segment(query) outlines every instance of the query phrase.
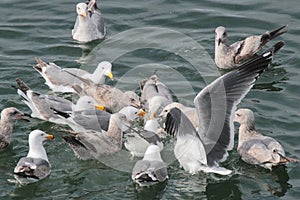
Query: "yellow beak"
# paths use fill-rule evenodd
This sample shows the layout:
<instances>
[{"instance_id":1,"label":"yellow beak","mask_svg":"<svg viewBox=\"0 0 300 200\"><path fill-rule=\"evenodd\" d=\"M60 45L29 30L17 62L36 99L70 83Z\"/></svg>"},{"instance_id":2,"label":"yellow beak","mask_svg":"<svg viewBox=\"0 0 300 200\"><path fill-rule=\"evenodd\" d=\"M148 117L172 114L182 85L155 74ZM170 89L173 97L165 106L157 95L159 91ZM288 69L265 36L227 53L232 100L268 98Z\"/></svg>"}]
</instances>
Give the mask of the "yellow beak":
<instances>
[{"instance_id":1,"label":"yellow beak","mask_svg":"<svg viewBox=\"0 0 300 200\"><path fill-rule=\"evenodd\" d=\"M46 137L46 139L50 140L54 140L54 136L50 134L49 133Z\"/></svg>"},{"instance_id":2,"label":"yellow beak","mask_svg":"<svg viewBox=\"0 0 300 200\"><path fill-rule=\"evenodd\" d=\"M110 72L106 75L112 80L114 80L114 78L112 72Z\"/></svg>"},{"instance_id":3,"label":"yellow beak","mask_svg":"<svg viewBox=\"0 0 300 200\"><path fill-rule=\"evenodd\" d=\"M139 116L137 117L142 117L146 114L148 114L142 109L140 109L140 111L137 115Z\"/></svg>"},{"instance_id":4,"label":"yellow beak","mask_svg":"<svg viewBox=\"0 0 300 200\"><path fill-rule=\"evenodd\" d=\"M96 109L104 111L105 109L105 107L101 105L96 105L95 107Z\"/></svg>"},{"instance_id":5,"label":"yellow beak","mask_svg":"<svg viewBox=\"0 0 300 200\"><path fill-rule=\"evenodd\" d=\"M87 17L86 11L85 13L84 11L81 15L84 17Z\"/></svg>"}]
</instances>

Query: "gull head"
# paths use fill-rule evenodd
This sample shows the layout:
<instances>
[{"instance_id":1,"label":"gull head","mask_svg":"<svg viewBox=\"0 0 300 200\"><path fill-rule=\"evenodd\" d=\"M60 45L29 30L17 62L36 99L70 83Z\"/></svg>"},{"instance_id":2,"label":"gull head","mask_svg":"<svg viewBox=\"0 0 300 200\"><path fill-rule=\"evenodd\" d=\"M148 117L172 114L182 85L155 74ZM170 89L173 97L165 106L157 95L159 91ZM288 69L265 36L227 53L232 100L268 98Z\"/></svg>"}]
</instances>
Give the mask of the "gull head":
<instances>
[{"instance_id":1,"label":"gull head","mask_svg":"<svg viewBox=\"0 0 300 200\"><path fill-rule=\"evenodd\" d=\"M132 121L139 117L143 117L146 113L144 110L136 108L136 107L131 106L127 106L123 108L118 112L123 114L126 115L127 119L130 121Z\"/></svg>"},{"instance_id":2,"label":"gull head","mask_svg":"<svg viewBox=\"0 0 300 200\"><path fill-rule=\"evenodd\" d=\"M163 109L159 116L165 118L166 118L167 114L169 113L171 109L176 107L177 108L182 109L184 106L181 104L177 102L172 102L174 103L169 104L163 108Z\"/></svg>"},{"instance_id":3,"label":"gull head","mask_svg":"<svg viewBox=\"0 0 300 200\"><path fill-rule=\"evenodd\" d=\"M13 107L8 107L10 108L6 108L2 110L1 115L1 119L4 120L11 121L11 122L17 119L19 120L30 121L27 119L23 117L26 116L24 113Z\"/></svg>"},{"instance_id":4,"label":"gull head","mask_svg":"<svg viewBox=\"0 0 300 200\"><path fill-rule=\"evenodd\" d=\"M92 110L99 107L98 106L98 105L94 98L89 96L83 96L79 98L75 106L75 110L74 108L75 111L90 110L88 109Z\"/></svg>"},{"instance_id":5,"label":"gull head","mask_svg":"<svg viewBox=\"0 0 300 200\"><path fill-rule=\"evenodd\" d=\"M111 119L109 120L111 120L122 130L120 131L125 131L129 129L127 128L131 126L131 122L127 119L126 115L122 113L115 113L111 115Z\"/></svg>"},{"instance_id":6,"label":"gull head","mask_svg":"<svg viewBox=\"0 0 300 200\"><path fill-rule=\"evenodd\" d=\"M76 6L76 11L78 15L83 17L87 17L87 10L88 8L86 3L78 3Z\"/></svg>"},{"instance_id":7,"label":"gull head","mask_svg":"<svg viewBox=\"0 0 300 200\"><path fill-rule=\"evenodd\" d=\"M225 44L227 43L227 32L225 28L226 27L220 26L216 28L215 31L215 43L219 45L218 46L222 43Z\"/></svg>"},{"instance_id":8,"label":"gull head","mask_svg":"<svg viewBox=\"0 0 300 200\"><path fill-rule=\"evenodd\" d=\"M27 155L27 157L40 158L45 160L48 161L47 153L46 152L43 146L43 141L48 140L54 140L54 136L50 134L46 134L46 133L40 130L33 130L29 135L29 140L28 138L29 146L29 151Z\"/></svg>"},{"instance_id":9,"label":"gull head","mask_svg":"<svg viewBox=\"0 0 300 200\"><path fill-rule=\"evenodd\" d=\"M54 136L50 134L48 134L40 130L36 130L32 131L29 135L29 143L38 144L42 144L43 141L48 140L53 140L54 138Z\"/></svg>"},{"instance_id":10,"label":"gull head","mask_svg":"<svg viewBox=\"0 0 300 200\"><path fill-rule=\"evenodd\" d=\"M98 68L99 68L104 75L108 77L112 80L114 80L114 78L111 69L112 71L112 64L110 62L106 61L103 61L99 63L97 67Z\"/></svg>"},{"instance_id":11,"label":"gull head","mask_svg":"<svg viewBox=\"0 0 300 200\"><path fill-rule=\"evenodd\" d=\"M240 109L235 112L234 120L232 121L237 122L241 124L249 124L249 123L253 124L254 122L254 116L253 112L249 109Z\"/></svg>"},{"instance_id":12,"label":"gull head","mask_svg":"<svg viewBox=\"0 0 300 200\"><path fill-rule=\"evenodd\" d=\"M140 104L139 97L135 92L131 91L127 91L124 93L123 100L127 102L125 103L129 103L127 104L135 107L140 108Z\"/></svg>"}]
</instances>

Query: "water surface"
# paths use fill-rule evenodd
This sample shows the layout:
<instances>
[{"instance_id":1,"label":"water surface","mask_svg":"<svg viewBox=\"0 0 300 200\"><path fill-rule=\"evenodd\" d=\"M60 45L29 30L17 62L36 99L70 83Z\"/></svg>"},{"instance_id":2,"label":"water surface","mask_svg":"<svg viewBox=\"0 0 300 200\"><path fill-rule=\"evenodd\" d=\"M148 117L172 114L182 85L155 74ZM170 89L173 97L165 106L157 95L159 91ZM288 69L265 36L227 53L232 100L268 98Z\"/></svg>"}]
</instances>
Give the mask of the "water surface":
<instances>
[{"instance_id":1,"label":"water surface","mask_svg":"<svg viewBox=\"0 0 300 200\"><path fill-rule=\"evenodd\" d=\"M23 111L30 112L11 86L15 84L15 78L19 77L33 89L42 93L49 93L49 88L43 84L44 80L30 66L36 56L55 63L63 67L77 67L92 71L100 60L110 60L113 64L113 69L116 80L106 82L123 89L139 90L138 81L150 75L156 68L160 77L174 92L179 101L192 106L194 96L208 83L221 74L215 67L212 60L214 51L214 29L221 24L228 28L230 41L235 41L252 34L260 34L285 24L289 25L289 31L279 38L287 43L276 56L272 65L262 75L254 87L239 106L252 109L255 113L257 128L266 135L272 136L282 143L288 156L300 158L299 131L299 98L300 80L299 37L300 25L299 2L290 0L284 1L261 1L215 0L197 1L157 0L147 1L143 0L101 1L101 8L104 15L108 33L105 41L97 41L84 45L72 40L71 32L75 19L75 6L78 1L41 1L1 0L0 5L0 80L0 108L14 106ZM183 171L171 155L171 144L162 157L169 163L169 179L167 183L148 188L137 188L130 179L130 167L136 160L131 161L126 158L120 170L108 167L100 162L78 160L62 139L62 127L33 118L30 123L16 122L11 146L0 154L0 199L62 199L66 198L81 199L235 199L298 199L300 195L300 179L299 164L290 164L285 168L280 167L272 172L245 164L234 149L223 166L234 170L234 176L226 177L200 173L193 176ZM19 158L27 153L27 138L30 131L38 128L55 135L57 140L44 143L53 169L50 177L37 183L21 187L6 181L13 178L12 172Z\"/></svg>"}]
</instances>

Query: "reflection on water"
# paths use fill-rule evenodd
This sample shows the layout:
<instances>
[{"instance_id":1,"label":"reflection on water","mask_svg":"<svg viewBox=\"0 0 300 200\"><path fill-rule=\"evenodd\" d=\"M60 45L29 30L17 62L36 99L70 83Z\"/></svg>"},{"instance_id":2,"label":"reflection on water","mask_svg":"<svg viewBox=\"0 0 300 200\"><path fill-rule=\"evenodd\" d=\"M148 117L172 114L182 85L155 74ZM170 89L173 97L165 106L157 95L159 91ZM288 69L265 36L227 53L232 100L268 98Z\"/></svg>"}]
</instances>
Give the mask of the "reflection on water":
<instances>
[{"instance_id":1,"label":"reflection on water","mask_svg":"<svg viewBox=\"0 0 300 200\"><path fill-rule=\"evenodd\" d=\"M287 82L289 79L287 76L287 74L286 70L282 67L278 67L274 68L273 66L275 65L271 65L261 76L261 78L259 78L257 84L252 88L256 89L270 91L279 91L283 90L283 88L277 85Z\"/></svg>"},{"instance_id":2,"label":"reflection on water","mask_svg":"<svg viewBox=\"0 0 300 200\"><path fill-rule=\"evenodd\" d=\"M286 169L286 166L280 166L274 167L272 171L270 171L261 167L248 164L240 160L239 163L241 167L240 169L241 171L240 179L238 185L241 191L242 197L251 197L247 195L253 194L251 195L256 196L276 196L281 197L285 195L292 186L292 185L288 183L289 179L289 176Z\"/></svg>"},{"instance_id":3,"label":"reflection on water","mask_svg":"<svg viewBox=\"0 0 300 200\"><path fill-rule=\"evenodd\" d=\"M211 200L224 199L241 199L242 195L242 194L237 185L236 181L228 180L226 180L226 181L218 183L208 183L206 188L206 192L205 193L207 197L207 199ZM226 186L226 187L223 186L227 185Z\"/></svg>"},{"instance_id":4,"label":"reflection on water","mask_svg":"<svg viewBox=\"0 0 300 200\"><path fill-rule=\"evenodd\" d=\"M276 196L281 197L285 195L288 189L289 189L293 186L288 183L289 179L289 176L286 169L286 166L276 166L278 167L274 167L272 173L274 181L275 181L280 185L276 187L273 187L271 185L269 190L271 193L272 194Z\"/></svg>"},{"instance_id":5,"label":"reflection on water","mask_svg":"<svg viewBox=\"0 0 300 200\"><path fill-rule=\"evenodd\" d=\"M135 184L133 184L135 195L137 200L138 199L149 200L156 199L160 199L163 197L164 191L167 185L168 180L167 182L166 180L165 182L157 184L150 186L141 187Z\"/></svg>"}]
</instances>

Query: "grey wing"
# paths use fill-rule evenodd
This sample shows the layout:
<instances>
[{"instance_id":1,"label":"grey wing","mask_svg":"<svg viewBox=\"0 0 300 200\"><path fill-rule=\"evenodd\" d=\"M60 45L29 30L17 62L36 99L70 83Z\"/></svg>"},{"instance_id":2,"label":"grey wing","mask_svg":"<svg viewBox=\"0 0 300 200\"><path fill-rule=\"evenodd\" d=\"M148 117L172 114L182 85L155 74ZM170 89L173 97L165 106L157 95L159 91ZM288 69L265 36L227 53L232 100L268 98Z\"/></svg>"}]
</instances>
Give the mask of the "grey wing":
<instances>
[{"instance_id":1,"label":"grey wing","mask_svg":"<svg viewBox=\"0 0 300 200\"><path fill-rule=\"evenodd\" d=\"M37 158L25 157L24 157L20 159L14 171L14 175L15 174L22 177L27 178L41 179L44 178L50 174L51 170L51 166L49 162L45 160Z\"/></svg>"},{"instance_id":2,"label":"grey wing","mask_svg":"<svg viewBox=\"0 0 300 200\"><path fill-rule=\"evenodd\" d=\"M142 91L141 97L141 101L148 101L153 97L157 95L158 95L158 89L154 81L150 79L145 83L145 84Z\"/></svg>"},{"instance_id":3,"label":"grey wing","mask_svg":"<svg viewBox=\"0 0 300 200\"><path fill-rule=\"evenodd\" d=\"M267 140L256 139L252 139L244 142L243 143L238 150L238 152L244 161L245 161L252 164L263 164L269 162L271 159L272 161L272 150L270 149L268 149L268 145L273 142L273 141L266 139Z\"/></svg>"},{"instance_id":4,"label":"grey wing","mask_svg":"<svg viewBox=\"0 0 300 200\"><path fill-rule=\"evenodd\" d=\"M90 74L86 71L81 69L75 68L64 68L64 71L67 71L78 76L82 77L88 74Z\"/></svg>"},{"instance_id":5,"label":"grey wing","mask_svg":"<svg viewBox=\"0 0 300 200\"><path fill-rule=\"evenodd\" d=\"M75 138L80 141L87 149L92 156L96 159L102 159L102 157L106 156L111 155L119 151L121 147L118 143L118 142L108 136L107 133L104 133L91 130L86 130L88 131L78 133Z\"/></svg>"},{"instance_id":6,"label":"grey wing","mask_svg":"<svg viewBox=\"0 0 300 200\"><path fill-rule=\"evenodd\" d=\"M64 112L70 112L72 111L72 107L73 103L70 101L64 98L56 96L50 95L40 95L40 98L44 100L44 103L50 107L51 107L57 110Z\"/></svg>"},{"instance_id":7,"label":"grey wing","mask_svg":"<svg viewBox=\"0 0 300 200\"><path fill-rule=\"evenodd\" d=\"M167 98L169 102L168 104L173 102L173 99L172 94L170 90L166 85L161 82L158 81L156 85L157 85L158 91L160 95L165 97Z\"/></svg>"},{"instance_id":8,"label":"grey wing","mask_svg":"<svg viewBox=\"0 0 300 200\"><path fill-rule=\"evenodd\" d=\"M69 85L82 83L79 80L67 73L61 68L55 64L53 63L49 63L48 67L47 65L47 71L46 69L45 74L47 77L51 82L52 83L56 85Z\"/></svg>"},{"instance_id":9,"label":"grey wing","mask_svg":"<svg viewBox=\"0 0 300 200\"><path fill-rule=\"evenodd\" d=\"M283 147L278 141L273 138L265 136L263 142L264 140L264 142L267 146L270 151L272 151L276 149L276 151L280 153L281 155L285 156L285 152Z\"/></svg>"},{"instance_id":10,"label":"grey wing","mask_svg":"<svg viewBox=\"0 0 300 200\"><path fill-rule=\"evenodd\" d=\"M73 120L78 124L85 128L85 129L89 129L99 131L103 130L107 131L111 115L111 114L104 111L86 110L87 111L79 112L74 112L73 116Z\"/></svg>"},{"instance_id":11,"label":"grey wing","mask_svg":"<svg viewBox=\"0 0 300 200\"><path fill-rule=\"evenodd\" d=\"M233 118L236 106L250 90L259 74L266 68L271 61L274 49L271 49L262 55L250 60L239 68L220 77L207 86L198 94L194 100L195 106L198 112L199 122L199 128L198 133L204 142L209 166L216 165L218 161L226 159L227 155L227 151L233 149L234 135Z\"/></svg>"},{"instance_id":12,"label":"grey wing","mask_svg":"<svg viewBox=\"0 0 300 200\"><path fill-rule=\"evenodd\" d=\"M160 161L151 161L151 165L150 166L153 170L154 168L153 173L156 178L157 178L159 182L161 182L165 181L168 177L167 167L166 167L165 163L164 163Z\"/></svg>"},{"instance_id":13,"label":"grey wing","mask_svg":"<svg viewBox=\"0 0 300 200\"><path fill-rule=\"evenodd\" d=\"M44 95L36 93L32 93L32 100L36 108L42 116L46 118L55 117L54 112L51 108L53 108L57 110L66 112L72 110L72 108L70 104L72 104L71 102L67 100L62 98L63 97L58 97L50 95Z\"/></svg>"},{"instance_id":14,"label":"grey wing","mask_svg":"<svg viewBox=\"0 0 300 200\"><path fill-rule=\"evenodd\" d=\"M155 133L150 131L142 130L144 131L142 131L139 133L148 143L157 145L157 143L162 141L160 137Z\"/></svg>"},{"instance_id":15,"label":"grey wing","mask_svg":"<svg viewBox=\"0 0 300 200\"><path fill-rule=\"evenodd\" d=\"M141 182L155 182L157 181L162 182L168 178L167 168L165 164L163 162L159 161L139 160L135 165L132 171L132 178L133 180L137 180Z\"/></svg>"},{"instance_id":16,"label":"grey wing","mask_svg":"<svg viewBox=\"0 0 300 200\"><path fill-rule=\"evenodd\" d=\"M105 29L104 20L104 19L100 11L100 9L99 11L98 9L94 11L91 17L91 19L93 23L96 27L96 28L98 31L99 32L104 36L106 31Z\"/></svg>"},{"instance_id":17,"label":"grey wing","mask_svg":"<svg viewBox=\"0 0 300 200\"><path fill-rule=\"evenodd\" d=\"M143 172L149 168L150 164L150 162L146 160L141 160L137 161L133 168L132 173L132 179L134 179L136 175L137 175L142 172Z\"/></svg>"},{"instance_id":18,"label":"grey wing","mask_svg":"<svg viewBox=\"0 0 300 200\"><path fill-rule=\"evenodd\" d=\"M89 11L91 15L91 19L93 23L96 27L96 28L103 36L105 35L105 31L104 20L101 13L100 9L99 9L95 0L92 0L88 2L88 11Z\"/></svg>"},{"instance_id":19,"label":"grey wing","mask_svg":"<svg viewBox=\"0 0 300 200\"><path fill-rule=\"evenodd\" d=\"M63 136L63 138L69 145L73 151L77 158L84 160L92 159L93 157L90 152L88 148L82 143L78 140L77 140L75 136L71 135L67 136Z\"/></svg>"}]
</instances>

